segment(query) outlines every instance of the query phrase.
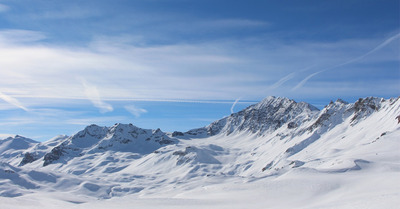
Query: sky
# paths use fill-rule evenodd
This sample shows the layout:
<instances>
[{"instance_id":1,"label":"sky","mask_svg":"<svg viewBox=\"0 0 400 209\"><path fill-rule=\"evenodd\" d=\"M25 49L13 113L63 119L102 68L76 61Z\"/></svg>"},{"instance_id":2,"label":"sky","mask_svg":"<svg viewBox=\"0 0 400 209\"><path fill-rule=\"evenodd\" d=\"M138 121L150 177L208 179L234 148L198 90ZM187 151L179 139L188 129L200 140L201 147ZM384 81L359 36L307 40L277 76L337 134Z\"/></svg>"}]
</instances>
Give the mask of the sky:
<instances>
[{"instance_id":1,"label":"sky","mask_svg":"<svg viewBox=\"0 0 400 209\"><path fill-rule=\"evenodd\" d=\"M321 1L229 0L88 0L84 1L14 0L0 0L0 137L17 134L41 141L45 141L59 134L71 135L91 124L110 126L116 123L131 123L139 127L167 131L185 131L207 125L213 121L229 115L272 95L291 98L298 102L305 101L321 109L331 101L340 98L352 103L359 98L371 96L387 98L400 96L400 4L398 0L355 0Z\"/></svg>"}]
</instances>

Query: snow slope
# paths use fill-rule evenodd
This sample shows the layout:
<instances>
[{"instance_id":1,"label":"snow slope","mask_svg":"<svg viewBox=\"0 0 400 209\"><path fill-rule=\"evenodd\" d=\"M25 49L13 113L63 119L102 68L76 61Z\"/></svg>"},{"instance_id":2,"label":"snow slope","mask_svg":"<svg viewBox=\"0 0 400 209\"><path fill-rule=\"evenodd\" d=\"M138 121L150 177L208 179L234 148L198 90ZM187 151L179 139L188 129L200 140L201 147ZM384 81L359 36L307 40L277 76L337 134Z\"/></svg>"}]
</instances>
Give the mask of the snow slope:
<instances>
[{"instance_id":1,"label":"snow slope","mask_svg":"<svg viewBox=\"0 0 400 209\"><path fill-rule=\"evenodd\" d=\"M349 104L339 99L320 110L306 103L278 97L268 97L259 103L215 122L206 127L184 132L165 133L160 130L141 129L131 124L116 124L111 127L90 126L72 136L59 136L41 144L25 138L0 140L1 155L0 174L0 208L99 208L121 207L126 208L231 208L397 208L400 203L400 125L396 119L400 112L400 98L386 99L368 97Z\"/></svg>"}]
</instances>

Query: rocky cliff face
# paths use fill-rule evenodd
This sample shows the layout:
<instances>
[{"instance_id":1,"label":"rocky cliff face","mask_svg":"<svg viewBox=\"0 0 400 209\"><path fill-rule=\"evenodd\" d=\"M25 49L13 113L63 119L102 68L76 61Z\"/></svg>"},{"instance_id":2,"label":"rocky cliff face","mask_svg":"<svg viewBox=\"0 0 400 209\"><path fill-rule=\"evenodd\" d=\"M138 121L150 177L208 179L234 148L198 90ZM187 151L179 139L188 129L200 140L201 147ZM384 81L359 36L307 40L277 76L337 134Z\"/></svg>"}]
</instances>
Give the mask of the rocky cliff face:
<instances>
[{"instance_id":1,"label":"rocky cliff face","mask_svg":"<svg viewBox=\"0 0 400 209\"><path fill-rule=\"evenodd\" d=\"M229 135L233 133L244 132L250 132L254 134L263 135L273 132L282 127L289 129L296 129L309 122L314 122L307 128L302 127L298 132L300 134L307 130L311 132L317 129L322 132L339 124L349 117L351 117L351 124L355 124L364 118L379 110L384 99L372 97L361 98L354 103L349 103L340 99L327 105L324 109L320 110L310 104L303 102L298 103L291 99L271 96L264 99L264 100L241 111L224 118L216 121L205 127L191 130L183 134L194 137L198 136L203 137L213 136L219 134Z\"/></svg>"},{"instance_id":2,"label":"rocky cliff face","mask_svg":"<svg viewBox=\"0 0 400 209\"><path fill-rule=\"evenodd\" d=\"M191 135L204 135L211 136L219 134L224 134L229 135L235 132L241 132L248 131L252 133L264 134L268 132L271 132L285 125L290 129L296 128L302 123L310 120L318 114L319 110L315 107L307 103L303 102L298 103L287 98L277 97L267 97L266 99L239 112L212 123L208 126L203 128L191 130L185 133Z\"/></svg>"},{"instance_id":3,"label":"rocky cliff face","mask_svg":"<svg viewBox=\"0 0 400 209\"><path fill-rule=\"evenodd\" d=\"M385 100L382 98L368 97L366 98L362 98L358 99L355 103L349 103L344 101L340 99L334 102L332 102L328 105L322 110L320 112L316 120L308 129L309 131L313 131L318 128L325 129L329 129L341 123L350 117L351 119L351 125L355 124L359 121L375 112L376 112L380 109L381 105Z\"/></svg>"}]
</instances>

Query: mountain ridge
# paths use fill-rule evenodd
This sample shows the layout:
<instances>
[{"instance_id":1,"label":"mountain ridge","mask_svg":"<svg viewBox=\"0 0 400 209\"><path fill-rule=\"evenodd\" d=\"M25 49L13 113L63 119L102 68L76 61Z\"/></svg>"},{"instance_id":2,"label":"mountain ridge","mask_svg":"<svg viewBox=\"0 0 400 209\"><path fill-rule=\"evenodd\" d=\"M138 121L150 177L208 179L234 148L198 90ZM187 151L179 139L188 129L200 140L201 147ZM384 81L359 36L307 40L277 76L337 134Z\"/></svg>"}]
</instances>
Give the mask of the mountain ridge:
<instances>
[{"instance_id":1,"label":"mountain ridge","mask_svg":"<svg viewBox=\"0 0 400 209\"><path fill-rule=\"evenodd\" d=\"M299 102L283 97L269 96L259 102L231 115L215 121L204 127L200 128L192 129L186 132L180 132L176 131L171 133L163 132L159 129L144 129L137 127L132 124L123 124L117 123L110 127L100 126L93 124L86 127L82 130L69 137L64 135L60 136L64 141L56 146L49 152L40 154L27 152L19 165L26 165L44 156L44 166L45 166L59 159L68 149L70 153L90 147L86 152L99 152L106 150L115 145L112 141L122 144L138 143L142 146L146 147L143 141L157 143L159 146L147 148L147 154L156 150L164 144L176 143L178 139L211 137L219 134L223 134L228 136L233 133L248 132L261 136L267 134L264 132L272 132L286 125L288 129L297 129L301 124L311 120L317 118L313 124L300 132L311 131L322 126L330 126L344 121L331 121L338 120L343 115L354 115L351 120L353 124L359 119L369 115L380 108L380 104L386 100L382 98L372 97L360 98L354 103L349 103L341 99L331 102L321 110L310 104L305 102ZM32 144L39 144L41 143L18 135L0 141L0 152L12 148L2 148L1 145L7 141L12 141L24 139ZM139 152L132 147L128 148L116 145L117 149L110 148L116 151L126 151ZM24 150L32 145L25 144ZM76 157L84 153L75 153ZM394 97L388 100L396 100Z\"/></svg>"},{"instance_id":2,"label":"mountain ridge","mask_svg":"<svg viewBox=\"0 0 400 209\"><path fill-rule=\"evenodd\" d=\"M258 103L250 106L245 109L216 121L205 127L196 129L189 130L186 134L193 135L201 135L212 136L220 133L221 131L228 135L236 131L249 131L253 133L259 132L260 136L264 132L279 128L282 125L289 121L293 122L290 126L296 126L294 119L304 113L303 117L307 118L312 117L313 113L319 110L312 105L305 102L300 102L298 103L288 98L269 96Z\"/></svg>"},{"instance_id":3,"label":"mountain ridge","mask_svg":"<svg viewBox=\"0 0 400 209\"><path fill-rule=\"evenodd\" d=\"M172 187L191 190L191 182L214 181L224 181L234 178L253 180L281 176L295 172L341 173L366 169L366 166L382 165L378 158L395 152L396 142L395 138L400 134L400 127L396 119L400 112L400 97L388 99L369 97L360 99L351 104L339 99L320 110L306 103L279 97L268 97L260 102L231 115L216 121L205 127L182 132L167 133L157 129L143 129L130 124L117 123L110 127L91 125L71 136L60 135L48 141L37 143L27 140L27 146L21 149L3 146L0 171L0 177L5 183L0 188L5 191L0 196L21 196L37 190L42 191L50 191L54 188L62 188L77 194L82 194L102 199L133 194L149 194L158 193L157 186L168 192ZM395 159L393 153L387 159ZM7 143L0 143L0 148ZM13 141L9 137L7 142Z\"/></svg>"}]
</instances>

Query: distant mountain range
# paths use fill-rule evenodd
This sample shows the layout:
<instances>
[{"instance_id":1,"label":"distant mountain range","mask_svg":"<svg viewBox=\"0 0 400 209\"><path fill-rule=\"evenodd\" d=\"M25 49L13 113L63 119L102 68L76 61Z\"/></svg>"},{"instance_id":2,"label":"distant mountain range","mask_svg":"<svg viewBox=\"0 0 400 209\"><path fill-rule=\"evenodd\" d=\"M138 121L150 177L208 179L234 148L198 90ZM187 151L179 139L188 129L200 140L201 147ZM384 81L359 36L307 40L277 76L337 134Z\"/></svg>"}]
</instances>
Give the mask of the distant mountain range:
<instances>
[{"instance_id":1,"label":"distant mountain range","mask_svg":"<svg viewBox=\"0 0 400 209\"><path fill-rule=\"evenodd\" d=\"M380 154L386 154L388 159L393 160L397 156L400 132L400 125L396 119L400 114L400 98L385 99L371 97L360 99L354 103L348 103L340 99L330 103L321 110L307 103L280 97L267 97L262 101L243 110L216 121L205 127L190 130L186 132L177 132L167 133L160 130L143 129L130 124L116 124L110 127L91 125L72 136L58 136L45 142L38 142L18 135L0 140L0 196L9 197L21 196L34 192L68 191L72 193L100 198L109 198L131 194L153 194L160 190L168 191L171 187L175 189L190 190L193 181L204 182L204 178L222 180L232 178L266 178L270 176L280 176L292 171L310 169L316 172L329 173L339 173L363 169L367 165L380 164L375 157Z\"/></svg>"}]
</instances>

